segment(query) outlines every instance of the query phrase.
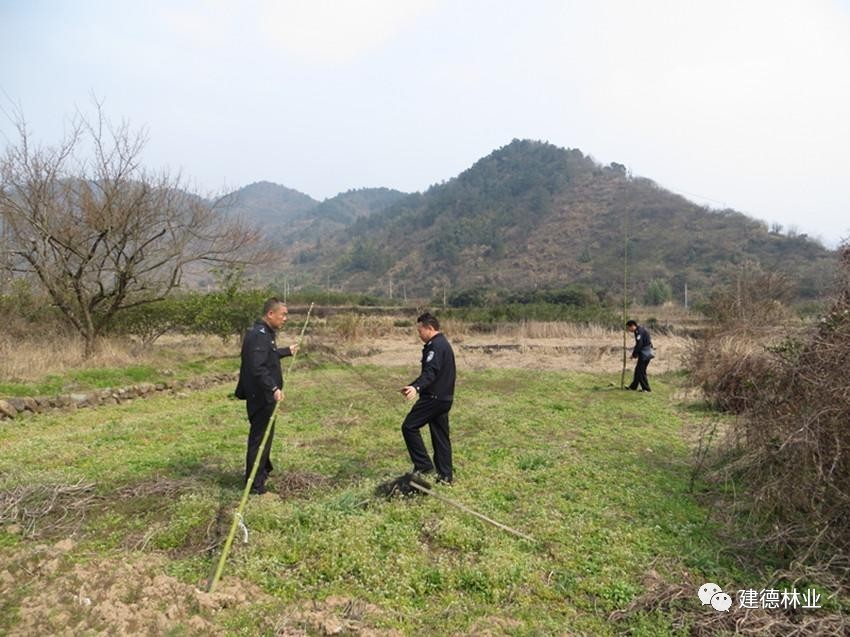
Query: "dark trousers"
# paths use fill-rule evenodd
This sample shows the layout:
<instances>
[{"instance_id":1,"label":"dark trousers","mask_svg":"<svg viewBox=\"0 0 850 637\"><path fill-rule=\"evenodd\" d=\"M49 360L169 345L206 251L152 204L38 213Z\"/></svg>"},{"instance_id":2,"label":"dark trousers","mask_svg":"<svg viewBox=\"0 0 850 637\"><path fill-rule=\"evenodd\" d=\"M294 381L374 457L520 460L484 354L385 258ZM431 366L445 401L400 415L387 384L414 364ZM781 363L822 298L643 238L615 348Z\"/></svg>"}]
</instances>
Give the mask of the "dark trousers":
<instances>
[{"instance_id":1,"label":"dark trousers","mask_svg":"<svg viewBox=\"0 0 850 637\"><path fill-rule=\"evenodd\" d=\"M644 359L639 357L636 364L632 381L629 387L632 390L636 390L639 385L641 389L645 391L651 391L648 381L647 372L647 368L651 359Z\"/></svg>"},{"instance_id":2,"label":"dark trousers","mask_svg":"<svg viewBox=\"0 0 850 637\"><path fill-rule=\"evenodd\" d=\"M246 405L250 428L247 446L245 482L247 482L255 461L276 403L268 403L264 401L258 402L248 401ZM257 489L263 487L268 476L273 468L270 459L270 454L274 433L274 424L270 433L255 476L252 488Z\"/></svg>"},{"instance_id":3,"label":"dark trousers","mask_svg":"<svg viewBox=\"0 0 850 637\"><path fill-rule=\"evenodd\" d=\"M452 405L452 401L444 401L422 397L417 400L406 417L402 425L402 433L415 470L425 472L432 471L435 466L438 474L448 480L452 480L452 451L449 433L449 420L448 415ZM422 437L419 431L425 424L429 425L432 444L434 451L433 465L427 453Z\"/></svg>"}]
</instances>

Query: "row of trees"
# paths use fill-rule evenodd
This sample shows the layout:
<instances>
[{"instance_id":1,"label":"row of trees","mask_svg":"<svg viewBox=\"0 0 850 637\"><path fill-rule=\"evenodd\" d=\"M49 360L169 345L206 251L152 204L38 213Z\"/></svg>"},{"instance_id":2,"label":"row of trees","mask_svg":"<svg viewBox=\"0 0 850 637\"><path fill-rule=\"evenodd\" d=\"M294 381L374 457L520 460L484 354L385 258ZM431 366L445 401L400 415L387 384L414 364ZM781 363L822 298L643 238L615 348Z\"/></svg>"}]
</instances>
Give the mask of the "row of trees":
<instances>
[{"instance_id":1,"label":"row of trees","mask_svg":"<svg viewBox=\"0 0 850 637\"><path fill-rule=\"evenodd\" d=\"M19 109L11 114L17 138L9 141L0 160L0 250L7 277L23 276L38 282L54 306L84 339L86 356L92 354L99 337L114 323L118 313L167 299L193 269L217 265L253 265L265 262L270 253L254 230L220 213L217 203L190 191L179 174L150 171L142 166L142 154L148 140L145 130L134 130L125 122L114 124L105 117L100 103L96 103L93 117L78 113L73 117L63 139L54 147L37 143Z\"/></svg>"}]
</instances>

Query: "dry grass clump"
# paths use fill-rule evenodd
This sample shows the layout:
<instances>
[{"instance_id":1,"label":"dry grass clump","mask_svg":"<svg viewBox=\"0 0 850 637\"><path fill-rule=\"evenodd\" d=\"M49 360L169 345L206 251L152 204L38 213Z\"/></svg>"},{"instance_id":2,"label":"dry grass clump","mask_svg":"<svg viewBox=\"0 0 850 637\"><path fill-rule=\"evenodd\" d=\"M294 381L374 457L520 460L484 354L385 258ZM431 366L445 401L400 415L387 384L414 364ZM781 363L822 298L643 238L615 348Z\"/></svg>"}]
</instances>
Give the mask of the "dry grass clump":
<instances>
[{"instance_id":1,"label":"dry grass clump","mask_svg":"<svg viewBox=\"0 0 850 637\"><path fill-rule=\"evenodd\" d=\"M378 338L386 336L392 333L394 329L394 318L385 316L374 316L351 312L344 312L328 318L324 327L324 331L347 341L353 341L368 338Z\"/></svg>"},{"instance_id":2,"label":"dry grass clump","mask_svg":"<svg viewBox=\"0 0 850 637\"><path fill-rule=\"evenodd\" d=\"M620 622L639 613L651 613L657 611L674 616L673 630L686 631L693 637L711 637L728 634L756 636L779 635L802 637L819 637L823 635L846 635L850 629L850 621L843 613L794 609L734 608L729 612L717 612L709 606L702 606L696 594L702 582L696 581L691 573L679 573L676 583L669 582L652 569L644 580L644 593L637 597L626 608L613 612L609 618L611 622Z\"/></svg>"},{"instance_id":3,"label":"dry grass clump","mask_svg":"<svg viewBox=\"0 0 850 637\"><path fill-rule=\"evenodd\" d=\"M20 382L37 381L52 375L61 375L73 370L86 369L114 369L142 365L172 365L177 361L197 360L204 357L216 357L224 355L238 355L239 345L234 342L222 346L221 338L210 336L196 336L168 335L163 337L152 347L144 347L138 342L125 337L110 336L101 339L93 356L85 358L83 354L83 339L77 335L47 331L18 336L0 333L0 381L11 381Z\"/></svg>"},{"instance_id":4,"label":"dry grass clump","mask_svg":"<svg viewBox=\"0 0 850 637\"><path fill-rule=\"evenodd\" d=\"M707 401L716 409L738 413L743 412L753 399L775 383L775 364L773 355L766 349L767 343L776 340L774 334L755 334L750 331L741 329L723 334L713 333L692 342L685 355L685 366L689 370L692 382L701 388Z\"/></svg>"},{"instance_id":5,"label":"dry grass clump","mask_svg":"<svg viewBox=\"0 0 850 637\"><path fill-rule=\"evenodd\" d=\"M61 374L70 369L76 369L83 365L95 368L115 368L139 363L138 355L134 350L133 344L125 339L105 338L99 345L97 353L88 359L83 358L83 340L75 335L34 333L26 337L16 337L6 334L0 335L0 379L31 380L39 379L51 374Z\"/></svg>"},{"instance_id":6,"label":"dry grass clump","mask_svg":"<svg viewBox=\"0 0 850 637\"><path fill-rule=\"evenodd\" d=\"M0 525L18 526L25 537L32 538L56 533L71 534L81 526L86 511L95 499L94 485L81 480L74 484L44 485L19 485L10 489L0 491Z\"/></svg>"},{"instance_id":7,"label":"dry grass clump","mask_svg":"<svg viewBox=\"0 0 850 637\"><path fill-rule=\"evenodd\" d=\"M602 326L567 322L563 321L522 321L518 323L499 324L494 331L495 336L534 339L586 339L604 341L621 334L621 331Z\"/></svg>"}]
</instances>

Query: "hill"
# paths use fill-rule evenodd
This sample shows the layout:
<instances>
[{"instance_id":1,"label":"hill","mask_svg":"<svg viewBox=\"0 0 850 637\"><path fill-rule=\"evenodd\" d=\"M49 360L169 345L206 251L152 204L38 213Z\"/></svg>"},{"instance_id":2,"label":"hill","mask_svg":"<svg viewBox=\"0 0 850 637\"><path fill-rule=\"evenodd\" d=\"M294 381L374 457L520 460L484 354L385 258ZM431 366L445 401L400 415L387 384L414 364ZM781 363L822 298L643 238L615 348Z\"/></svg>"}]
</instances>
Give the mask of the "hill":
<instances>
[{"instance_id":1,"label":"hill","mask_svg":"<svg viewBox=\"0 0 850 637\"><path fill-rule=\"evenodd\" d=\"M293 189L277 184L266 181L260 181L248 185L231 193L225 198L223 207L229 214L241 216L250 223L259 225L284 226L301 217L310 210L315 209L319 202L305 194Z\"/></svg>"},{"instance_id":2,"label":"hill","mask_svg":"<svg viewBox=\"0 0 850 637\"><path fill-rule=\"evenodd\" d=\"M804 235L788 236L770 232L766 224L732 210L710 210L664 189L648 179L631 177L621 164L601 165L577 149L564 149L541 141L515 140L479 161L452 180L398 200L379 213L357 218L351 225L332 232L313 244L298 243L293 264L307 280L328 280L348 290L376 292L386 288L388 278L404 283L409 294L433 295L443 291L482 287L517 289L579 283L610 291L621 290L623 273L624 223L628 223L630 280L637 295L653 281L666 282L680 298L685 285L695 294L707 290L727 266L755 260L768 269L787 272L797 284L798 297L817 297L826 290L833 267L833 253Z\"/></svg>"},{"instance_id":3,"label":"hill","mask_svg":"<svg viewBox=\"0 0 850 637\"><path fill-rule=\"evenodd\" d=\"M224 198L221 207L227 214L240 216L250 224L274 229L277 241L288 246L295 242L306 242L318 240L330 233L344 229L359 219L382 211L392 204L405 197L406 193L386 188L371 188L353 189L320 202L301 192L275 183L263 181L251 184L231 193Z\"/></svg>"},{"instance_id":4,"label":"hill","mask_svg":"<svg viewBox=\"0 0 850 637\"><path fill-rule=\"evenodd\" d=\"M387 188L362 188L341 193L324 201L308 211L301 218L305 224L292 234L294 240L303 242L320 240L331 233L343 230L361 218L366 218L383 211L388 207L406 197L407 193Z\"/></svg>"}]
</instances>

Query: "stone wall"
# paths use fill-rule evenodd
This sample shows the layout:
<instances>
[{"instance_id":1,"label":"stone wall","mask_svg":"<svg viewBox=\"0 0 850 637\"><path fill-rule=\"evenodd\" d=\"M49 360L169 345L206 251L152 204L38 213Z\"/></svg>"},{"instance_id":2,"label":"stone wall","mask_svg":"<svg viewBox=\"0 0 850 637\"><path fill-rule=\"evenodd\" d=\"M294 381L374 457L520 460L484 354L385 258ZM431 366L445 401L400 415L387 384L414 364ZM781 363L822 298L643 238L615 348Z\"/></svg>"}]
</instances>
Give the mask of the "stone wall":
<instances>
[{"instance_id":1,"label":"stone wall","mask_svg":"<svg viewBox=\"0 0 850 637\"><path fill-rule=\"evenodd\" d=\"M222 373L185 380L169 380L157 383L142 383L118 389L104 389L46 397L19 397L0 399L0 420L31 417L36 414L58 410L68 411L83 408L92 408L102 405L112 405L125 403L167 393L178 395L189 391L205 389L211 386L229 382L235 384L238 379L238 372L233 373Z\"/></svg>"}]
</instances>

